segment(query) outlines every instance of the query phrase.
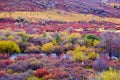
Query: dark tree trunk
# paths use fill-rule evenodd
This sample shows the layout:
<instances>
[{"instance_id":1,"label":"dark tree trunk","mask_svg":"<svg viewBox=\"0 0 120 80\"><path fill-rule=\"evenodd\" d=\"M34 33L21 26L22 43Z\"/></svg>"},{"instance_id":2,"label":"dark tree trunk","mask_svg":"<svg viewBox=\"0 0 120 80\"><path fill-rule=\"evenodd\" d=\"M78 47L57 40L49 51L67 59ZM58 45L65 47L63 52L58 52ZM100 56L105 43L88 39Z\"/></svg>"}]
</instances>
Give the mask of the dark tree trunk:
<instances>
[{"instance_id":1,"label":"dark tree trunk","mask_svg":"<svg viewBox=\"0 0 120 80\"><path fill-rule=\"evenodd\" d=\"M112 55L112 52L109 52L109 56L111 59Z\"/></svg>"}]
</instances>

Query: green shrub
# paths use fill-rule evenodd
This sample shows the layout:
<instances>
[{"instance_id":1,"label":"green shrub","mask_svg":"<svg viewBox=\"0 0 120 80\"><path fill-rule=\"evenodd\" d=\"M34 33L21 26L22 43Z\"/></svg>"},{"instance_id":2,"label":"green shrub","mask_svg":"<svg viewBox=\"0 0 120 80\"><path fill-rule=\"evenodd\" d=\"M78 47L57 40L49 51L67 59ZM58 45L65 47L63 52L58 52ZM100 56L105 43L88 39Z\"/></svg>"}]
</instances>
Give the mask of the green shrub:
<instances>
[{"instance_id":1,"label":"green shrub","mask_svg":"<svg viewBox=\"0 0 120 80\"><path fill-rule=\"evenodd\" d=\"M94 44L95 46L94 41L98 40L96 41L99 41L99 37L96 36L92 34L88 34L84 36L84 40L86 44L86 46L94 46Z\"/></svg>"},{"instance_id":2,"label":"green shrub","mask_svg":"<svg viewBox=\"0 0 120 80\"><path fill-rule=\"evenodd\" d=\"M17 44L13 41L6 41L2 40L4 41L0 41L0 52L11 53L20 53L21 52L19 47L18 44Z\"/></svg>"},{"instance_id":3,"label":"green shrub","mask_svg":"<svg viewBox=\"0 0 120 80\"><path fill-rule=\"evenodd\" d=\"M53 38L53 43L56 44L60 44L61 42L61 36L57 33L55 36L54 40Z\"/></svg>"}]
</instances>

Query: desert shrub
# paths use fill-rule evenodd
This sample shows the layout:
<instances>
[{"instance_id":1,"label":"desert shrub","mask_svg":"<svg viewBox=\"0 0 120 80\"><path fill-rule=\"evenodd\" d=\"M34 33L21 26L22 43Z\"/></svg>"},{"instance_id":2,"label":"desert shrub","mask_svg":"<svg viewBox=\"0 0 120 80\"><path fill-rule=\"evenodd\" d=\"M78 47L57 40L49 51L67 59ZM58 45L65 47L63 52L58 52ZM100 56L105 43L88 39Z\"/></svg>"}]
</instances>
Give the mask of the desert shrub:
<instances>
[{"instance_id":1,"label":"desert shrub","mask_svg":"<svg viewBox=\"0 0 120 80\"><path fill-rule=\"evenodd\" d=\"M86 60L86 54L81 51L81 47L76 47L76 48L73 53L72 55L72 59L78 61L82 61Z\"/></svg>"},{"instance_id":2,"label":"desert shrub","mask_svg":"<svg viewBox=\"0 0 120 80\"><path fill-rule=\"evenodd\" d=\"M92 60L87 60L83 62L85 63L82 65L84 68L92 68L94 63L94 61Z\"/></svg>"},{"instance_id":3,"label":"desert shrub","mask_svg":"<svg viewBox=\"0 0 120 80\"><path fill-rule=\"evenodd\" d=\"M55 74L53 74L49 73L48 75L44 76L44 78L45 80L50 79L56 79L56 78Z\"/></svg>"},{"instance_id":4,"label":"desert shrub","mask_svg":"<svg viewBox=\"0 0 120 80\"><path fill-rule=\"evenodd\" d=\"M107 71L104 71L100 74L101 75L97 77L97 80L120 80L120 71L119 70L115 70L111 69Z\"/></svg>"},{"instance_id":5,"label":"desert shrub","mask_svg":"<svg viewBox=\"0 0 120 80\"><path fill-rule=\"evenodd\" d=\"M29 43L27 42L24 43L20 41L21 42L17 42L19 46L22 53L25 53L25 51L27 47L28 45L29 47Z\"/></svg>"},{"instance_id":6,"label":"desert shrub","mask_svg":"<svg viewBox=\"0 0 120 80\"><path fill-rule=\"evenodd\" d=\"M63 31L62 33L61 31L61 39L64 40L69 36L67 35L69 35L67 31Z\"/></svg>"},{"instance_id":7,"label":"desert shrub","mask_svg":"<svg viewBox=\"0 0 120 80\"><path fill-rule=\"evenodd\" d=\"M108 62L109 63L109 67L113 68L114 69L120 69L120 64L117 60L113 60Z\"/></svg>"},{"instance_id":8,"label":"desert shrub","mask_svg":"<svg viewBox=\"0 0 120 80\"><path fill-rule=\"evenodd\" d=\"M35 57L34 58L38 59L42 58L42 55L40 54L36 54L32 53L34 54L29 54L29 56L27 57L31 58Z\"/></svg>"},{"instance_id":9,"label":"desert shrub","mask_svg":"<svg viewBox=\"0 0 120 80\"><path fill-rule=\"evenodd\" d=\"M9 53L20 53L21 52L19 46L13 41L0 41L0 52Z\"/></svg>"},{"instance_id":10,"label":"desert shrub","mask_svg":"<svg viewBox=\"0 0 120 80\"><path fill-rule=\"evenodd\" d=\"M8 36L8 40L14 40L14 36L13 35L9 35L11 36Z\"/></svg>"},{"instance_id":11,"label":"desert shrub","mask_svg":"<svg viewBox=\"0 0 120 80\"><path fill-rule=\"evenodd\" d=\"M18 34L17 35L21 37L21 42L24 43L28 41L29 39L29 35L24 32L18 32Z\"/></svg>"},{"instance_id":12,"label":"desert shrub","mask_svg":"<svg viewBox=\"0 0 120 80\"><path fill-rule=\"evenodd\" d=\"M11 35L12 35L11 29L9 28L7 29L3 31L2 30L2 35L6 37L10 36Z\"/></svg>"},{"instance_id":13,"label":"desert shrub","mask_svg":"<svg viewBox=\"0 0 120 80\"><path fill-rule=\"evenodd\" d=\"M94 44L94 41L99 41L99 37L96 36L92 34L88 34L84 36L84 40L86 44L86 46L92 46L97 44Z\"/></svg>"},{"instance_id":14,"label":"desert shrub","mask_svg":"<svg viewBox=\"0 0 120 80\"><path fill-rule=\"evenodd\" d=\"M86 57L84 53L82 52L74 52L74 54L72 54L72 59L78 61L82 61L86 60Z\"/></svg>"},{"instance_id":15,"label":"desert shrub","mask_svg":"<svg viewBox=\"0 0 120 80\"><path fill-rule=\"evenodd\" d=\"M29 58L25 56L18 56L14 59L17 61L25 60Z\"/></svg>"},{"instance_id":16,"label":"desert shrub","mask_svg":"<svg viewBox=\"0 0 120 80\"><path fill-rule=\"evenodd\" d=\"M106 59L105 59L101 57L98 59L97 59L93 66L94 70L99 71L108 70L109 66Z\"/></svg>"},{"instance_id":17,"label":"desert shrub","mask_svg":"<svg viewBox=\"0 0 120 80\"><path fill-rule=\"evenodd\" d=\"M48 75L44 76L44 78L45 80L50 79L59 80L63 79L64 80L66 77L66 79L69 78L69 73L63 69L57 68L53 68L51 72L50 70L50 73Z\"/></svg>"},{"instance_id":18,"label":"desert shrub","mask_svg":"<svg viewBox=\"0 0 120 80\"><path fill-rule=\"evenodd\" d=\"M17 40L15 40L18 44L21 50L21 52L23 52L24 53L26 49L27 45L28 47L29 42L28 42L30 38L31 37L27 34L25 33L27 32L18 32L17 34L17 38L18 37L20 38Z\"/></svg>"},{"instance_id":19,"label":"desert shrub","mask_svg":"<svg viewBox=\"0 0 120 80\"><path fill-rule=\"evenodd\" d=\"M46 53L48 54L52 53L54 49L54 45L51 43L47 43L43 45L42 46L41 50Z\"/></svg>"},{"instance_id":20,"label":"desert shrub","mask_svg":"<svg viewBox=\"0 0 120 80\"><path fill-rule=\"evenodd\" d=\"M87 51L88 48L86 46L82 46L81 49L83 52Z\"/></svg>"},{"instance_id":21,"label":"desert shrub","mask_svg":"<svg viewBox=\"0 0 120 80\"><path fill-rule=\"evenodd\" d=\"M60 46L55 46L54 49L53 53L54 51L57 55L58 57L61 53L62 55L63 50L64 49Z\"/></svg>"},{"instance_id":22,"label":"desert shrub","mask_svg":"<svg viewBox=\"0 0 120 80\"><path fill-rule=\"evenodd\" d=\"M99 45L100 41L98 40L94 40L93 45L95 47L97 47Z\"/></svg>"},{"instance_id":23,"label":"desert shrub","mask_svg":"<svg viewBox=\"0 0 120 80\"><path fill-rule=\"evenodd\" d=\"M6 75L7 74L6 71L0 71L0 77Z\"/></svg>"},{"instance_id":24,"label":"desert shrub","mask_svg":"<svg viewBox=\"0 0 120 80\"><path fill-rule=\"evenodd\" d=\"M44 32L41 36L41 41L40 39L41 43L42 44L50 43L51 42L53 38L50 33L48 33Z\"/></svg>"},{"instance_id":25,"label":"desert shrub","mask_svg":"<svg viewBox=\"0 0 120 80\"><path fill-rule=\"evenodd\" d=\"M7 37L2 35L0 36L0 40L7 40Z\"/></svg>"},{"instance_id":26,"label":"desert shrub","mask_svg":"<svg viewBox=\"0 0 120 80\"><path fill-rule=\"evenodd\" d=\"M0 53L0 60L3 59L8 59L10 56L6 53Z\"/></svg>"},{"instance_id":27,"label":"desert shrub","mask_svg":"<svg viewBox=\"0 0 120 80\"><path fill-rule=\"evenodd\" d=\"M81 36L79 33L73 33L68 36L68 41L70 41L72 43L76 43L79 38L80 40Z\"/></svg>"},{"instance_id":28,"label":"desert shrub","mask_svg":"<svg viewBox=\"0 0 120 80\"><path fill-rule=\"evenodd\" d=\"M2 69L6 67L8 66L6 65L9 65L13 63L13 61L11 60L0 60L0 69Z\"/></svg>"},{"instance_id":29,"label":"desert shrub","mask_svg":"<svg viewBox=\"0 0 120 80\"><path fill-rule=\"evenodd\" d=\"M9 69L5 71L9 74L12 74L14 72L10 69Z\"/></svg>"},{"instance_id":30,"label":"desert shrub","mask_svg":"<svg viewBox=\"0 0 120 80\"><path fill-rule=\"evenodd\" d=\"M108 55L111 57L114 55L115 56L115 53L119 53L116 55L118 57L120 57L120 53L119 55L120 51L120 34L115 32L105 32L101 34L100 37L101 40L99 46L102 48L104 48L104 51L110 54ZM112 36L112 37L111 38L111 36Z\"/></svg>"},{"instance_id":31,"label":"desert shrub","mask_svg":"<svg viewBox=\"0 0 120 80\"><path fill-rule=\"evenodd\" d=\"M61 35L60 37L59 33L56 33L54 38L52 42L54 43L52 44L60 44L62 40L61 39Z\"/></svg>"},{"instance_id":32,"label":"desert shrub","mask_svg":"<svg viewBox=\"0 0 120 80\"><path fill-rule=\"evenodd\" d=\"M41 78L49 73L48 72L45 68L41 68L43 69L39 69L35 71L34 75Z\"/></svg>"},{"instance_id":33,"label":"desert shrub","mask_svg":"<svg viewBox=\"0 0 120 80\"><path fill-rule=\"evenodd\" d=\"M10 69L14 72L24 72L30 69L33 70L35 70L43 67L43 63L42 65L41 61L38 61L40 60L33 58L29 58L31 59L28 59L24 61L20 61L16 63L14 63L10 65L9 64L6 68L6 70Z\"/></svg>"},{"instance_id":34,"label":"desert shrub","mask_svg":"<svg viewBox=\"0 0 120 80\"><path fill-rule=\"evenodd\" d=\"M34 43L36 45L41 45L41 41L42 37L41 35L37 35L33 34L31 35L30 36L29 41L30 43Z\"/></svg>"},{"instance_id":35,"label":"desert shrub","mask_svg":"<svg viewBox=\"0 0 120 80\"><path fill-rule=\"evenodd\" d=\"M41 52L40 47L41 49L41 46L37 46L33 45L28 47L27 47L25 51L25 52L32 53L36 53Z\"/></svg>"},{"instance_id":36,"label":"desert shrub","mask_svg":"<svg viewBox=\"0 0 120 80\"><path fill-rule=\"evenodd\" d=\"M94 52L95 51L90 52L88 55L88 59L93 59L93 60L99 57L99 54Z\"/></svg>"},{"instance_id":37,"label":"desert shrub","mask_svg":"<svg viewBox=\"0 0 120 80\"><path fill-rule=\"evenodd\" d=\"M44 80L44 79L36 77L37 76L31 76L26 79L27 80Z\"/></svg>"},{"instance_id":38,"label":"desert shrub","mask_svg":"<svg viewBox=\"0 0 120 80\"><path fill-rule=\"evenodd\" d=\"M27 60L29 64L28 63L28 68L34 70L38 69L43 67L43 63L39 60L34 58L31 58Z\"/></svg>"},{"instance_id":39,"label":"desert shrub","mask_svg":"<svg viewBox=\"0 0 120 80\"><path fill-rule=\"evenodd\" d=\"M73 45L70 43L68 43L63 46L65 52L73 49Z\"/></svg>"},{"instance_id":40,"label":"desert shrub","mask_svg":"<svg viewBox=\"0 0 120 80\"><path fill-rule=\"evenodd\" d=\"M27 80L25 79L33 74L34 73L30 70L27 71L23 73L17 74L18 73L14 74L8 74L1 77L0 76L0 80Z\"/></svg>"}]
</instances>

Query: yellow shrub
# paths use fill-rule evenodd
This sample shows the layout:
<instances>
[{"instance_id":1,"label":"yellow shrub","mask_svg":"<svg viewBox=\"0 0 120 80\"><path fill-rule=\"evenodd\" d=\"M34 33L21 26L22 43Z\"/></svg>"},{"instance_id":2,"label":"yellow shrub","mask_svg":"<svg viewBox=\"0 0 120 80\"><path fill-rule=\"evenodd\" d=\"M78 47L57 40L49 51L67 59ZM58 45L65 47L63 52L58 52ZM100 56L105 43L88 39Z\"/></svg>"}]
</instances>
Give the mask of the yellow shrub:
<instances>
[{"instance_id":1,"label":"yellow shrub","mask_svg":"<svg viewBox=\"0 0 120 80\"><path fill-rule=\"evenodd\" d=\"M44 79L36 77L37 76L31 76L26 79L27 80L44 80Z\"/></svg>"},{"instance_id":2,"label":"yellow shrub","mask_svg":"<svg viewBox=\"0 0 120 80\"><path fill-rule=\"evenodd\" d=\"M81 51L82 52L77 52L75 51L72 55L72 59L76 61L82 61L86 60L86 55Z\"/></svg>"},{"instance_id":3,"label":"yellow shrub","mask_svg":"<svg viewBox=\"0 0 120 80\"><path fill-rule=\"evenodd\" d=\"M43 45L41 49L43 52L49 53L53 52L54 48L54 45L51 43L47 43Z\"/></svg>"},{"instance_id":4,"label":"yellow shrub","mask_svg":"<svg viewBox=\"0 0 120 80\"><path fill-rule=\"evenodd\" d=\"M88 54L88 59L95 59L100 56L99 55L99 54L94 52L95 51L93 51Z\"/></svg>"},{"instance_id":5,"label":"yellow shrub","mask_svg":"<svg viewBox=\"0 0 120 80\"><path fill-rule=\"evenodd\" d=\"M110 69L109 71L105 71L101 73L101 75L97 77L98 79L99 80L120 80L120 70L117 71L117 70Z\"/></svg>"},{"instance_id":6,"label":"yellow shrub","mask_svg":"<svg viewBox=\"0 0 120 80\"><path fill-rule=\"evenodd\" d=\"M81 38L81 35L78 33L73 33L67 37L70 39L71 38Z\"/></svg>"},{"instance_id":7,"label":"yellow shrub","mask_svg":"<svg viewBox=\"0 0 120 80\"><path fill-rule=\"evenodd\" d=\"M2 40L4 41L0 41L0 52L11 53L20 53L21 52L19 47L18 44L17 44L13 41L6 41Z\"/></svg>"},{"instance_id":8,"label":"yellow shrub","mask_svg":"<svg viewBox=\"0 0 120 80\"><path fill-rule=\"evenodd\" d=\"M86 46L82 46L81 49L82 51L86 51L87 49L87 47Z\"/></svg>"},{"instance_id":9,"label":"yellow shrub","mask_svg":"<svg viewBox=\"0 0 120 80\"><path fill-rule=\"evenodd\" d=\"M95 47L100 43L100 41L96 40L95 40L93 44Z\"/></svg>"},{"instance_id":10,"label":"yellow shrub","mask_svg":"<svg viewBox=\"0 0 120 80\"><path fill-rule=\"evenodd\" d=\"M76 47L72 54L72 59L78 61L82 61L86 60L86 54L81 51L81 47L79 46L77 47Z\"/></svg>"},{"instance_id":11,"label":"yellow shrub","mask_svg":"<svg viewBox=\"0 0 120 80\"><path fill-rule=\"evenodd\" d=\"M79 46L77 46L74 51L76 52L80 52L81 51L81 47Z\"/></svg>"}]
</instances>

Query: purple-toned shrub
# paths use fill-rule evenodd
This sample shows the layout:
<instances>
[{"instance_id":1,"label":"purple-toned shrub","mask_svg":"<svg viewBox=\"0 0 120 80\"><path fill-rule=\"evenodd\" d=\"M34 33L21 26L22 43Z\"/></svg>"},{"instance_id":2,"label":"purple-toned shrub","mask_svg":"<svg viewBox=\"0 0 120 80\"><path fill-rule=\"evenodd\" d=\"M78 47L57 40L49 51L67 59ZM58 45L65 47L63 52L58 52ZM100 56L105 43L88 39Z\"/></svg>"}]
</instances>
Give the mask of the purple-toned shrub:
<instances>
[{"instance_id":1,"label":"purple-toned shrub","mask_svg":"<svg viewBox=\"0 0 120 80\"><path fill-rule=\"evenodd\" d=\"M35 70L43 67L43 64L39 59L31 58L32 59L28 59L28 64L29 62L28 66L28 70L29 69Z\"/></svg>"},{"instance_id":2,"label":"purple-toned shrub","mask_svg":"<svg viewBox=\"0 0 120 80\"><path fill-rule=\"evenodd\" d=\"M120 69L120 63L116 60L112 60L114 61L109 61L109 67L113 68L114 69Z\"/></svg>"},{"instance_id":3,"label":"purple-toned shrub","mask_svg":"<svg viewBox=\"0 0 120 80\"><path fill-rule=\"evenodd\" d=\"M92 60L88 60L84 61L84 62L82 66L86 68L92 68L94 63L94 61Z\"/></svg>"},{"instance_id":4,"label":"purple-toned shrub","mask_svg":"<svg viewBox=\"0 0 120 80\"><path fill-rule=\"evenodd\" d=\"M22 60L26 60L28 58L25 56L19 56L14 59L19 61Z\"/></svg>"},{"instance_id":5,"label":"purple-toned shrub","mask_svg":"<svg viewBox=\"0 0 120 80\"><path fill-rule=\"evenodd\" d=\"M42 58L42 55L40 54L31 54L27 57L32 58L33 58L33 57L38 59Z\"/></svg>"},{"instance_id":6,"label":"purple-toned shrub","mask_svg":"<svg viewBox=\"0 0 120 80\"><path fill-rule=\"evenodd\" d=\"M7 65L9 65L13 63L13 61L8 59L9 60L0 60L0 69L4 69Z\"/></svg>"},{"instance_id":7,"label":"purple-toned shrub","mask_svg":"<svg viewBox=\"0 0 120 80\"><path fill-rule=\"evenodd\" d=\"M0 76L0 80L27 80L25 79L33 74L34 73L30 70L28 71L23 73L17 74L8 74L1 77Z\"/></svg>"},{"instance_id":8,"label":"purple-toned shrub","mask_svg":"<svg viewBox=\"0 0 120 80\"><path fill-rule=\"evenodd\" d=\"M97 59L93 66L94 70L99 71L108 70L109 68L109 64L108 66L107 60L101 57L102 58Z\"/></svg>"},{"instance_id":9,"label":"purple-toned shrub","mask_svg":"<svg viewBox=\"0 0 120 80\"><path fill-rule=\"evenodd\" d=\"M32 58L24 61L20 61L16 63L12 64L6 67L8 68L5 69L10 69L14 71L15 72L22 72L26 71L30 69L35 70L43 67L43 64L41 63L42 62L34 58Z\"/></svg>"}]
</instances>

